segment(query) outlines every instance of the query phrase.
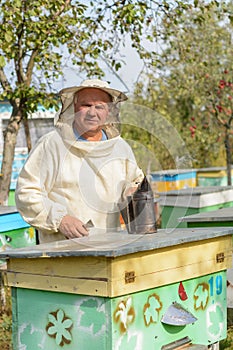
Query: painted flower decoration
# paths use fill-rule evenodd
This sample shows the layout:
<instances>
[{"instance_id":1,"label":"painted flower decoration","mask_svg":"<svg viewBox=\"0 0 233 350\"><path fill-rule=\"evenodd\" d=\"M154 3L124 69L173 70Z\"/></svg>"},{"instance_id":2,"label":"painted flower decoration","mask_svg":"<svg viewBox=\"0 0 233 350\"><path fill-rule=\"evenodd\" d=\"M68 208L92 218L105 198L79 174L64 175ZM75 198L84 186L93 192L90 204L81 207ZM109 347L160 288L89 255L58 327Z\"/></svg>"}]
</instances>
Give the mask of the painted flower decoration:
<instances>
[{"instance_id":1,"label":"painted flower decoration","mask_svg":"<svg viewBox=\"0 0 233 350\"><path fill-rule=\"evenodd\" d=\"M48 335L54 338L55 338L56 343L58 346L62 346L66 343L67 344L71 343L72 337L70 332L73 324L72 320L65 316L64 311L60 309L55 312L51 313L48 315L49 323L46 328Z\"/></svg>"},{"instance_id":2,"label":"painted flower decoration","mask_svg":"<svg viewBox=\"0 0 233 350\"><path fill-rule=\"evenodd\" d=\"M144 306L144 313L143 313L145 325L148 326L152 323L157 323L158 321L159 316L159 312L162 308L162 304L158 295L154 294L153 294L149 296L147 302Z\"/></svg>"},{"instance_id":3,"label":"painted flower decoration","mask_svg":"<svg viewBox=\"0 0 233 350\"><path fill-rule=\"evenodd\" d=\"M115 310L114 317L115 321L120 323L120 327L121 333L122 333L126 332L129 324L133 323L135 317L135 313L134 309L132 305L132 298L129 298L125 301L121 301L118 305L117 309Z\"/></svg>"},{"instance_id":4,"label":"painted flower decoration","mask_svg":"<svg viewBox=\"0 0 233 350\"><path fill-rule=\"evenodd\" d=\"M200 310L205 310L209 300L209 285L206 283L200 283L202 284L198 284L194 292L194 308L197 310L202 309Z\"/></svg>"}]
</instances>

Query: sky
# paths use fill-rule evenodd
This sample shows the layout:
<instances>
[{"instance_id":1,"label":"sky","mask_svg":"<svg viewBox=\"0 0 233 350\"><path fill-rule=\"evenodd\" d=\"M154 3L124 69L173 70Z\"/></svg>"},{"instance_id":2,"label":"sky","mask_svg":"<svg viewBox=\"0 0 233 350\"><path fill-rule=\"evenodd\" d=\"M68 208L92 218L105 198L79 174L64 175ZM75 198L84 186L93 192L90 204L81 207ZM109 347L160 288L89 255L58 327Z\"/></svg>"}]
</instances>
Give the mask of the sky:
<instances>
[{"instance_id":1,"label":"sky","mask_svg":"<svg viewBox=\"0 0 233 350\"><path fill-rule=\"evenodd\" d=\"M143 64L136 52L130 45L129 42L126 42L126 46L121 50L121 54L125 62L125 65L123 64L121 69L116 73L119 75L119 79L105 64L104 71L107 76L103 79L109 82L112 88L118 89L130 95L133 91L133 86L138 77L139 74L143 68ZM78 76L75 68L70 67L64 70L64 78L61 82L61 88L77 85L84 79L87 77L83 76L83 77Z\"/></svg>"}]
</instances>

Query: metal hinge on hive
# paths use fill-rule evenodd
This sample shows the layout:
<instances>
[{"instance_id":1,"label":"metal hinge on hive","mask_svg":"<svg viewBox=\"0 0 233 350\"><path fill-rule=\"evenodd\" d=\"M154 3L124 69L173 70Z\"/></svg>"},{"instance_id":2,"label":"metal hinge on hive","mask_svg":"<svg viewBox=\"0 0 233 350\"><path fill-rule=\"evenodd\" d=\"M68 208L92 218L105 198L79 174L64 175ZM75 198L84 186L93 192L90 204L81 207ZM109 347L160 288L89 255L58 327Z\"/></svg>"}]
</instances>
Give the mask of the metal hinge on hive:
<instances>
[{"instance_id":1,"label":"metal hinge on hive","mask_svg":"<svg viewBox=\"0 0 233 350\"><path fill-rule=\"evenodd\" d=\"M224 262L225 257L224 252L223 252L216 254L216 261L217 263L221 263Z\"/></svg>"},{"instance_id":2,"label":"metal hinge on hive","mask_svg":"<svg viewBox=\"0 0 233 350\"><path fill-rule=\"evenodd\" d=\"M125 283L131 283L135 282L135 272L133 271L129 271L131 272L125 272Z\"/></svg>"}]
</instances>

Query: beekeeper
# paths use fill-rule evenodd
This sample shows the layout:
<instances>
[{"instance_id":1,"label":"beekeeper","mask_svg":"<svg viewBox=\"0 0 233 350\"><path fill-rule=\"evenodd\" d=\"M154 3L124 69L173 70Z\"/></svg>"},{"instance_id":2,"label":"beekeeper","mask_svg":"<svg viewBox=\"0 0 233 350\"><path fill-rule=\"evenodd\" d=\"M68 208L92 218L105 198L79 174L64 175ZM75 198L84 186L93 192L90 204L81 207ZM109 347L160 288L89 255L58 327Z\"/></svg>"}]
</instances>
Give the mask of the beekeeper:
<instances>
[{"instance_id":1,"label":"beekeeper","mask_svg":"<svg viewBox=\"0 0 233 350\"><path fill-rule=\"evenodd\" d=\"M122 139L119 130L119 103L126 100L127 96L120 91L110 88L109 83L96 79L82 81L81 85L63 89L60 93L62 108L56 119L54 130L43 136L31 152L18 178L15 196L17 208L25 221L38 230L40 243L82 237L89 233L86 223L91 222L94 227L107 231L119 229L119 212L117 203L143 179L144 174L137 164L131 148L127 142Z\"/></svg>"}]
</instances>

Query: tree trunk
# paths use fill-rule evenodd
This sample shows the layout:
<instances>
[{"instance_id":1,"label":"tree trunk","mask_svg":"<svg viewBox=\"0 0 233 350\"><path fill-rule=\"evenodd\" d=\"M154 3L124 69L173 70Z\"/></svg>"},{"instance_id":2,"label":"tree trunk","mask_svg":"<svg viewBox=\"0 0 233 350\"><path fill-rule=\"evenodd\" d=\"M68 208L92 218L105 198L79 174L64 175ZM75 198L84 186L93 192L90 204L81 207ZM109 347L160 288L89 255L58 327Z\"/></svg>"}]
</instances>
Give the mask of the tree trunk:
<instances>
[{"instance_id":1,"label":"tree trunk","mask_svg":"<svg viewBox=\"0 0 233 350\"><path fill-rule=\"evenodd\" d=\"M24 129L25 133L26 141L28 152L29 155L29 151L30 153L32 147L31 138L29 126L28 122L28 118L25 116L23 119Z\"/></svg>"},{"instance_id":2,"label":"tree trunk","mask_svg":"<svg viewBox=\"0 0 233 350\"><path fill-rule=\"evenodd\" d=\"M18 108L16 109L13 108L12 114L6 129L4 132L4 140L3 155L1 171L0 182L0 205L8 205L8 197L10 189L12 169L12 164L13 164L16 142L21 120L22 119L21 114Z\"/></svg>"},{"instance_id":3,"label":"tree trunk","mask_svg":"<svg viewBox=\"0 0 233 350\"><path fill-rule=\"evenodd\" d=\"M229 134L229 130L227 129L226 128L225 135L225 146L226 154L227 172L227 182L228 186L230 186L232 185L231 174L231 169L232 165L231 164L232 159L231 154L231 150Z\"/></svg>"}]
</instances>

